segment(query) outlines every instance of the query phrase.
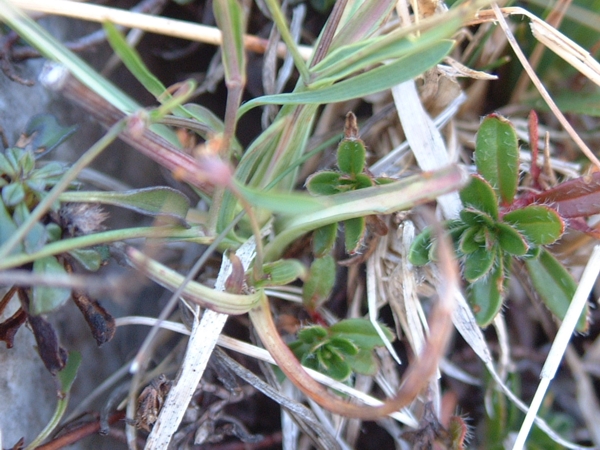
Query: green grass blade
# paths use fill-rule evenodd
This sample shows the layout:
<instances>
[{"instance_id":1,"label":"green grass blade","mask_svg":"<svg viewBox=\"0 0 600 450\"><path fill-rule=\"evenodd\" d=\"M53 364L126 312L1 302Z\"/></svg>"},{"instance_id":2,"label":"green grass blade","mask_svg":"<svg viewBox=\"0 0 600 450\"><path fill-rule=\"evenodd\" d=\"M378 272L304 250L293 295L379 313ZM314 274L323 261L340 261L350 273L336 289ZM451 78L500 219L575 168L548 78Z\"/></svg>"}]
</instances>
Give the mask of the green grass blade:
<instances>
[{"instance_id":1,"label":"green grass blade","mask_svg":"<svg viewBox=\"0 0 600 450\"><path fill-rule=\"evenodd\" d=\"M390 64L379 67L370 71L332 85L311 91L265 96L249 101L240 108L240 116L255 107L268 104L288 105L293 104L320 104L340 102L361 97L382 91L417 76L435 65L449 53L455 42L446 40L435 44L421 52L400 59Z\"/></svg>"}]
</instances>

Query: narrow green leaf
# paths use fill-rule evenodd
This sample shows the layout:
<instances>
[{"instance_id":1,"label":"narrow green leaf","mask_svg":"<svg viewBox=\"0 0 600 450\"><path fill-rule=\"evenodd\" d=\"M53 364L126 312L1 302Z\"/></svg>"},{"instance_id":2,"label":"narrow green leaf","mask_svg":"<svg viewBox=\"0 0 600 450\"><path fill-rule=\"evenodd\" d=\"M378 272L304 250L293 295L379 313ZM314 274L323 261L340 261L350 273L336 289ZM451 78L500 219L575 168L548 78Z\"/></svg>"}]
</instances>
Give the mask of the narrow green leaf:
<instances>
[{"instance_id":1,"label":"narrow green leaf","mask_svg":"<svg viewBox=\"0 0 600 450\"><path fill-rule=\"evenodd\" d=\"M421 52L404 57L390 64L384 65L329 86L324 87L310 91L273 95L260 97L243 104L239 111L239 117L254 107L269 104L322 104L339 102L361 97L382 91L402 82L416 77L436 64L448 54L454 45L454 41L443 41L435 44Z\"/></svg>"},{"instance_id":2,"label":"narrow green leaf","mask_svg":"<svg viewBox=\"0 0 600 450\"><path fill-rule=\"evenodd\" d=\"M190 206L189 199L179 191L168 187L151 187L147 188L118 192L92 191L70 191L62 193L59 199L63 202L76 202L110 204L132 210L142 214L154 216L169 216L184 221Z\"/></svg>"},{"instance_id":3,"label":"narrow green leaf","mask_svg":"<svg viewBox=\"0 0 600 450\"><path fill-rule=\"evenodd\" d=\"M306 193L296 192L288 193L284 192L266 191L259 189L255 189L248 187L236 182L236 187L245 198L254 206L260 207L277 213L295 215L317 211L324 208L327 205L321 199L312 196Z\"/></svg>"},{"instance_id":4,"label":"narrow green leaf","mask_svg":"<svg viewBox=\"0 0 600 450\"><path fill-rule=\"evenodd\" d=\"M545 304L555 316L562 320L564 317L577 288L577 284L571 275L559 261L551 254L546 249L542 248L538 258L525 259L525 264L533 285L536 290ZM577 331L582 332L586 332L588 327L587 316L588 318L588 306L586 305L577 324Z\"/></svg>"},{"instance_id":5,"label":"narrow green leaf","mask_svg":"<svg viewBox=\"0 0 600 450\"><path fill-rule=\"evenodd\" d=\"M465 260L463 276L469 282L473 283L489 275L489 274L492 269L497 258L497 253L495 249L488 249L484 247L480 247L475 251L467 255Z\"/></svg>"},{"instance_id":6,"label":"narrow green leaf","mask_svg":"<svg viewBox=\"0 0 600 450\"><path fill-rule=\"evenodd\" d=\"M33 293L30 306L30 314L37 315L48 313L62 306L71 296L71 290L64 288L57 288L42 286L35 286L31 289ZM33 266L33 273L43 275L68 275L63 266L59 263L55 257L49 256L34 261Z\"/></svg>"},{"instance_id":7,"label":"narrow green leaf","mask_svg":"<svg viewBox=\"0 0 600 450\"><path fill-rule=\"evenodd\" d=\"M415 238L411 245L409 253L408 258L411 263L416 266L421 266L425 265L430 262L429 255L430 250L432 243L432 229L428 227Z\"/></svg>"},{"instance_id":8,"label":"narrow green leaf","mask_svg":"<svg viewBox=\"0 0 600 450\"><path fill-rule=\"evenodd\" d=\"M165 93L166 89L160 80L150 72L137 51L129 45L114 24L108 22L104 22L103 27L109 42L112 48L135 78L143 85L146 90L156 97L160 97Z\"/></svg>"},{"instance_id":9,"label":"narrow green leaf","mask_svg":"<svg viewBox=\"0 0 600 450\"><path fill-rule=\"evenodd\" d=\"M339 193L338 186L340 179L340 173L331 171L321 171L309 176L306 182L306 187L309 192L314 195L333 195Z\"/></svg>"},{"instance_id":10,"label":"narrow green leaf","mask_svg":"<svg viewBox=\"0 0 600 450\"><path fill-rule=\"evenodd\" d=\"M348 339L361 349L371 349L383 346L384 344L376 329L368 319L356 318L341 320L333 325L329 328L330 335L341 338ZM380 324L380 326L388 340L392 342L395 338L394 334L384 325Z\"/></svg>"},{"instance_id":11,"label":"narrow green leaf","mask_svg":"<svg viewBox=\"0 0 600 450\"><path fill-rule=\"evenodd\" d=\"M482 278L470 285L467 294L469 303L475 315L478 324L482 327L486 327L491 323L502 307L503 299L502 300L504 277L502 264L498 264L487 277Z\"/></svg>"},{"instance_id":12,"label":"narrow green leaf","mask_svg":"<svg viewBox=\"0 0 600 450\"><path fill-rule=\"evenodd\" d=\"M69 393L76 378L79 367L81 363L82 359L81 353L74 351L69 353L67 363L64 368L57 373L57 377L60 383L60 388L61 396L65 396Z\"/></svg>"},{"instance_id":13,"label":"narrow green leaf","mask_svg":"<svg viewBox=\"0 0 600 450\"><path fill-rule=\"evenodd\" d=\"M321 227L314 231L312 241L313 253L317 259L330 253L334 246L336 240L338 227L338 223L331 223L331 224Z\"/></svg>"},{"instance_id":14,"label":"narrow green leaf","mask_svg":"<svg viewBox=\"0 0 600 450\"><path fill-rule=\"evenodd\" d=\"M484 179L476 175L473 175L469 184L460 191L460 199L465 207L471 207L480 211L484 212L496 220L498 219L498 199L491 185Z\"/></svg>"},{"instance_id":15,"label":"narrow green leaf","mask_svg":"<svg viewBox=\"0 0 600 450\"><path fill-rule=\"evenodd\" d=\"M506 252L514 256L524 256L529 249L529 245L523 236L511 226L505 223L500 222L496 224L498 241L501 249Z\"/></svg>"},{"instance_id":16,"label":"narrow green leaf","mask_svg":"<svg viewBox=\"0 0 600 450\"><path fill-rule=\"evenodd\" d=\"M531 205L524 208L518 209L506 214L503 218L504 222L511 224L517 230L524 235L527 240L532 244L537 245L548 245L553 243L561 237L564 231L564 222L555 210L545 206L539 205Z\"/></svg>"},{"instance_id":17,"label":"narrow green leaf","mask_svg":"<svg viewBox=\"0 0 600 450\"><path fill-rule=\"evenodd\" d=\"M360 248L362 246L366 229L366 222L365 217L356 217L358 218L349 219L344 221L345 241L345 246L346 252L350 255L355 254Z\"/></svg>"},{"instance_id":18,"label":"narrow green leaf","mask_svg":"<svg viewBox=\"0 0 600 450\"><path fill-rule=\"evenodd\" d=\"M305 306L309 311L313 311L328 298L335 283L336 268L335 261L331 255L327 255L323 257L315 259L311 265L308 277L303 287L303 302Z\"/></svg>"},{"instance_id":19,"label":"narrow green leaf","mask_svg":"<svg viewBox=\"0 0 600 450\"><path fill-rule=\"evenodd\" d=\"M342 172L353 175L362 174L365 164L366 150L363 142L359 139L345 139L338 145L337 158L338 166Z\"/></svg>"},{"instance_id":20,"label":"narrow green leaf","mask_svg":"<svg viewBox=\"0 0 600 450\"><path fill-rule=\"evenodd\" d=\"M486 117L482 122L478 131L476 140L475 159L478 171L496 191L504 204L512 204L518 185L519 171L519 157L518 138L514 128L508 120L498 115L493 114Z\"/></svg>"},{"instance_id":21,"label":"narrow green leaf","mask_svg":"<svg viewBox=\"0 0 600 450\"><path fill-rule=\"evenodd\" d=\"M246 72L245 65L245 54L243 42L244 36L245 24L242 7L237 0L213 0L213 10L217 25L221 31L223 36L222 43L222 56L225 75L227 81L236 80L243 84Z\"/></svg>"}]
</instances>

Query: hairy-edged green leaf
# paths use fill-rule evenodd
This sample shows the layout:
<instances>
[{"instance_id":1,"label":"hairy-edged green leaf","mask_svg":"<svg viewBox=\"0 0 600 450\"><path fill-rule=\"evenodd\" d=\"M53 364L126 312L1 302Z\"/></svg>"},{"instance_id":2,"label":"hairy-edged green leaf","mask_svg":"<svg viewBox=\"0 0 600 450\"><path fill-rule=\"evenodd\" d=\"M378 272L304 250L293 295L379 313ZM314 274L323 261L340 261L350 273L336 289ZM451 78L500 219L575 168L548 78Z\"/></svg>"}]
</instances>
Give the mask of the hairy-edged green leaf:
<instances>
[{"instance_id":1,"label":"hairy-edged green leaf","mask_svg":"<svg viewBox=\"0 0 600 450\"><path fill-rule=\"evenodd\" d=\"M2 188L2 200L6 206L12 206L16 205L24 200L25 196L25 192L24 187L22 183L18 181L14 181Z\"/></svg>"},{"instance_id":2,"label":"hairy-edged green leaf","mask_svg":"<svg viewBox=\"0 0 600 450\"><path fill-rule=\"evenodd\" d=\"M468 207L460 211L459 215L462 221L466 224L470 226L485 226L489 228L493 228L496 222L493 219L493 218L484 212L473 208Z\"/></svg>"},{"instance_id":3,"label":"hairy-edged green leaf","mask_svg":"<svg viewBox=\"0 0 600 450\"><path fill-rule=\"evenodd\" d=\"M25 129L25 134L32 138L31 145L35 153L36 159L51 151L70 137L76 130L78 126L65 127L61 126L53 115L49 114L40 114L33 117L29 120Z\"/></svg>"},{"instance_id":4,"label":"hairy-edged green leaf","mask_svg":"<svg viewBox=\"0 0 600 450\"><path fill-rule=\"evenodd\" d=\"M358 189L362 189L366 188L371 187L375 184L373 180L369 175L362 173L355 175L355 188Z\"/></svg>"},{"instance_id":5,"label":"hairy-edged green leaf","mask_svg":"<svg viewBox=\"0 0 600 450\"><path fill-rule=\"evenodd\" d=\"M327 255L323 257L315 259L311 265L308 277L303 288L303 303L309 311L313 311L322 303L327 299L335 283L335 274L336 270L335 261L331 255Z\"/></svg>"},{"instance_id":6,"label":"hairy-edged green leaf","mask_svg":"<svg viewBox=\"0 0 600 450\"><path fill-rule=\"evenodd\" d=\"M298 333L298 339L303 342L307 344L312 344L320 342L324 340L328 335L327 330L323 327L319 325L315 325L308 327L302 328Z\"/></svg>"},{"instance_id":7,"label":"hairy-edged green leaf","mask_svg":"<svg viewBox=\"0 0 600 450\"><path fill-rule=\"evenodd\" d=\"M358 346L348 339L334 336L328 339L327 346L335 348L335 351L344 356L353 356L357 354L359 349Z\"/></svg>"},{"instance_id":8,"label":"hairy-edged green leaf","mask_svg":"<svg viewBox=\"0 0 600 450\"><path fill-rule=\"evenodd\" d=\"M327 171L323 171L314 174L307 178L306 187L309 192L314 195L333 195L339 193L338 186L341 174L339 172Z\"/></svg>"},{"instance_id":9,"label":"hairy-edged green leaf","mask_svg":"<svg viewBox=\"0 0 600 450\"><path fill-rule=\"evenodd\" d=\"M30 313L34 315L44 314L52 311L63 305L71 297L71 291L66 288L57 288L38 285L32 288L32 297L30 307ZM45 275L68 275L63 266L58 262L56 258L52 256L48 256L36 260L33 264L33 270L34 274Z\"/></svg>"},{"instance_id":10,"label":"hairy-edged green leaf","mask_svg":"<svg viewBox=\"0 0 600 450\"><path fill-rule=\"evenodd\" d=\"M74 258L78 263L82 265L86 270L94 272L98 270L101 266L104 260L101 254L95 249L91 248L87 249L77 249L69 251L68 254Z\"/></svg>"},{"instance_id":11,"label":"hairy-edged green leaf","mask_svg":"<svg viewBox=\"0 0 600 450\"><path fill-rule=\"evenodd\" d=\"M530 248L524 237L516 230L511 226L505 223L499 222L496 225L498 242L502 250L514 256L524 256Z\"/></svg>"},{"instance_id":12,"label":"hairy-edged green leaf","mask_svg":"<svg viewBox=\"0 0 600 450\"><path fill-rule=\"evenodd\" d=\"M334 246L336 241L338 226L337 222L321 227L314 231L312 239L312 250L316 258L322 257L330 253Z\"/></svg>"},{"instance_id":13,"label":"hairy-edged green leaf","mask_svg":"<svg viewBox=\"0 0 600 450\"><path fill-rule=\"evenodd\" d=\"M504 276L502 264L497 264L487 277L482 278L469 286L467 293L467 298L476 318L478 324L482 327L486 327L491 323L502 307L503 299L503 290Z\"/></svg>"},{"instance_id":14,"label":"hairy-edged green leaf","mask_svg":"<svg viewBox=\"0 0 600 450\"><path fill-rule=\"evenodd\" d=\"M81 363L82 359L81 353L74 351L69 353L67 363L64 368L57 373L57 377L60 383L60 388L61 396L66 396L70 391L77 374L79 367Z\"/></svg>"},{"instance_id":15,"label":"hairy-edged green leaf","mask_svg":"<svg viewBox=\"0 0 600 450\"><path fill-rule=\"evenodd\" d=\"M349 364L344 359L344 358L334 351L329 346L325 346L315 353L319 362L319 371L338 381L344 381L352 374Z\"/></svg>"},{"instance_id":16,"label":"hairy-edged green leaf","mask_svg":"<svg viewBox=\"0 0 600 450\"><path fill-rule=\"evenodd\" d=\"M181 192L169 187L152 187L133 190L116 192L94 191L71 191L62 193L59 199L63 202L77 202L109 204L129 209L139 213L154 216L168 216L184 221L190 206L189 199Z\"/></svg>"},{"instance_id":17,"label":"hairy-edged green leaf","mask_svg":"<svg viewBox=\"0 0 600 450\"><path fill-rule=\"evenodd\" d=\"M430 262L429 255L430 250L432 243L432 228L428 227L421 232L413 241L410 248L408 258L411 263L416 266L421 266L425 265Z\"/></svg>"},{"instance_id":18,"label":"hairy-edged green leaf","mask_svg":"<svg viewBox=\"0 0 600 450\"><path fill-rule=\"evenodd\" d=\"M240 116L255 107L268 104L320 104L340 102L383 91L397 84L415 77L435 65L448 54L454 45L454 41L441 41L422 51L397 60L390 64L384 65L331 85L314 90L283 94L264 96L257 98L246 103L239 110Z\"/></svg>"},{"instance_id":19,"label":"hairy-edged green leaf","mask_svg":"<svg viewBox=\"0 0 600 450\"><path fill-rule=\"evenodd\" d=\"M600 213L600 172L595 172L591 174L561 183L553 188L544 191L538 194L534 197L536 203L551 204L557 210L561 217L566 218L585 217Z\"/></svg>"},{"instance_id":20,"label":"hairy-edged green leaf","mask_svg":"<svg viewBox=\"0 0 600 450\"><path fill-rule=\"evenodd\" d=\"M466 256L463 275L466 280L473 283L489 275L490 271L492 271L494 264L497 258L497 253L494 247L492 250L485 247L481 247Z\"/></svg>"},{"instance_id":21,"label":"hairy-edged green leaf","mask_svg":"<svg viewBox=\"0 0 600 450\"><path fill-rule=\"evenodd\" d=\"M512 204L517 190L519 175L519 157L518 138L514 128L508 120L496 114L492 114L486 117L482 122L478 131L476 140L475 159L478 171L496 191L504 204Z\"/></svg>"},{"instance_id":22,"label":"hairy-edged green leaf","mask_svg":"<svg viewBox=\"0 0 600 450\"><path fill-rule=\"evenodd\" d=\"M562 320L564 317L577 288L577 284L571 275L559 261L549 252L543 247L538 258L525 259L525 264L529 275L535 289L538 293L545 304L555 316ZM582 332L587 331L588 325L587 319L588 315L588 307L586 305L577 324L577 331Z\"/></svg>"},{"instance_id":23,"label":"hairy-edged green leaf","mask_svg":"<svg viewBox=\"0 0 600 450\"><path fill-rule=\"evenodd\" d=\"M485 238L482 234L486 231L485 227L477 226L473 226L466 229L461 235L459 243L459 250L463 253L468 255L480 249L486 245Z\"/></svg>"},{"instance_id":24,"label":"hairy-edged green leaf","mask_svg":"<svg viewBox=\"0 0 600 450\"><path fill-rule=\"evenodd\" d=\"M252 205L278 213L292 215L299 215L320 210L326 206L322 200L309 194L300 192L287 192L265 191L261 189L256 189L248 187L236 182L236 187L240 192Z\"/></svg>"},{"instance_id":25,"label":"hairy-edged green leaf","mask_svg":"<svg viewBox=\"0 0 600 450\"><path fill-rule=\"evenodd\" d=\"M303 280L307 277L308 271L305 265L297 259L283 259L271 263L263 264L263 272L266 278L265 280L261 280L254 285L258 286L280 286L289 284L299 278Z\"/></svg>"},{"instance_id":26,"label":"hairy-edged green leaf","mask_svg":"<svg viewBox=\"0 0 600 450\"><path fill-rule=\"evenodd\" d=\"M350 255L355 254L359 250L362 245L366 229L366 221L365 217L359 217L352 219L344 220L345 242L345 246L346 252Z\"/></svg>"},{"instance_id":27,"label":"hairy-edged green leaf","mask_svg":"<svg viewBox=\"0 0 600 450\"><path fill-rule=\"evenodd\" d=\"M510 224L517 230L525 236L529 243L536 245L548 245L553 243L561 237L564 231L564 222L556 211L546 206L540 205L530 205L528 206L508 213L503 217L503 221Z\"/></svg>"},{"instance_id":28,"label":"hairy-edged green leaf","mask_svg":"<svg viewBox=\"0 0 600 450\"><path fill-rule=\"evenodd\" d=\"M471 207L475 209L486 213L496 221L498 218L498 199L491 185L484 179L476 175L473 175L469 184L460 191L460 199L465 207Z\"/></svg>"},{"instance_id":29,"label":"hairy-edged green leaf","mask_svg":"<svg viewBox=\"0 0 600 450\"><path fill-rule=\"evenodd\" d=\"M353 175L362 174L365 164L366 150L363 142L359 139L345 139L338 145L337 156L337 160L338 166L342 172Z\"/></svg>"},{"instance_id":30,"label":"hairy-edged green leaf","mask_svg":"<svg viewBox=\"0 0 600 450\"><path fill-rule=\"evenodd\" d=\"M358 354L351 356L346 356L345 360L350 366L353 371L357 373L370 376L374 376L378 370L378 365L377 360L370 349L359 348Z\"/></svg>"},{"instance_id":31,"label":"hairy-edged green leaf","mask_svg":"<svg viewBox=\"0 0 600 450\"><path fill-rule=\"evenodd\" d=\"M356 318L341 320L333 325L329 328L330 335L341 338L348 339L361 349L371 349L385 345L373 324L368 319ZM388 340L393 341L395 337L391 331L385 325L379 324Z\"/></svg>"}]
</instances>

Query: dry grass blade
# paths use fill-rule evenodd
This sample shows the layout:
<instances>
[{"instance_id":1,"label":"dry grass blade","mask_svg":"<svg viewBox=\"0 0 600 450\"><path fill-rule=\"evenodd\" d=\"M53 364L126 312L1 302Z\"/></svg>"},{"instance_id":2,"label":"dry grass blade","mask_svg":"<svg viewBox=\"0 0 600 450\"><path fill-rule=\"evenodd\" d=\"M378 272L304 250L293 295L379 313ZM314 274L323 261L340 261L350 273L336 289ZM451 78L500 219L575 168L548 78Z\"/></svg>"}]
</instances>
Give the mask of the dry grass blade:
<instances>
[{"instance_id":1,"label":"dry grass blade","mask_svg":"<svg viewBox=\"0 0 600 450\"><path fill-rule=\"evenodd\" d=\"M526 440L550 383L554 377L570 340L582 311L600 271L600 246L596 246L590 257L579 283L578 288L555 338L552 347L540 374L541 380L513 447L513 450L521 450L524 446Z\"/></svg>"},{"instance_id":2,"label":"dry grass blade","mask_svg":"<svg viewBox=\"0 0 600 450\"><path fill-rule=\"evenodd\" d=\"M115 24L159 34L211 44L217 46L222 45L222 32L217 28L179 20L166 18L98 5L82 3L66 0L57 0L50 2L42 0L10 0L14 5L27 10L81 19L96 22L110 21ZM267 44L267 40L246 34L244 41L246 49L261 53L265 51ZM312 53L312 48L300 46L303 58L308 59ZM286 47L282 44L277 47L277 55L283 59L287 53Z\"/></svg>"}]
</instances>

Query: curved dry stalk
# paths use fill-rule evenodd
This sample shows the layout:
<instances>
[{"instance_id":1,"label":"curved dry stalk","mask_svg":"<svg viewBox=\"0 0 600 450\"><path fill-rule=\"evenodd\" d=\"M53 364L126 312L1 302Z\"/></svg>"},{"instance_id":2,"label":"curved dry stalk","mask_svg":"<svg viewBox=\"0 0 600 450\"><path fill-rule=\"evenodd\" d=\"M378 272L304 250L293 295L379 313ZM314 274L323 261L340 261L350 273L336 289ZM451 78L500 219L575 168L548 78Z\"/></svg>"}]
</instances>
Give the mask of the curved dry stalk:
<instances>
[{"instance_id":1,"label":"curved dry stalk","mask_svg":"<svg viewBox=\"0 0 600 450\"><path fill-rule=\"evenodd\" d=\"M444 286L440 288L441 295L429 318L430 333L425 347L418 360L408 368L401 387L394 397L387 400L379 407L353 404L332 394L308 375L276 330L267 296L263 294L259 305L249 312L253 324L263 343L286 375L304 394L329 411L344 416L366 420L377 420L411 403L427 384L432 376L436 373L439 361L443 355L453 328L452 317L454 306L454 295L458 288L458 269L450 245L444 237L439 242L440 264Z\"/></svg>"}]
</instances>

